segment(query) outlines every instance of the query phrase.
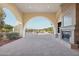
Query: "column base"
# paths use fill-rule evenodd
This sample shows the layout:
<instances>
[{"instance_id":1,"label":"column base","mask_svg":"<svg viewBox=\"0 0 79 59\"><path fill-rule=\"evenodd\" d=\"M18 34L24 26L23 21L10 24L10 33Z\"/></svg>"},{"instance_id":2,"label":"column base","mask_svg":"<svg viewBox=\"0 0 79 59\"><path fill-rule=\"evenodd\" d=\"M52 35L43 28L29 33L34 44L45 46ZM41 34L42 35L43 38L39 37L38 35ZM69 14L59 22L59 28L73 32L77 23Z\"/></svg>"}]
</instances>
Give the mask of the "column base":
<instances>
[{"instance_id":1,"label":"column base","mask_svg":"<svg viewBox=\"0 0 79 59\"><path fill-rule=\"evenodd\" d=\"M74 49L78 49L79 48L79 44L71 44L71 48Z\"/></svg>"}]
</instances>

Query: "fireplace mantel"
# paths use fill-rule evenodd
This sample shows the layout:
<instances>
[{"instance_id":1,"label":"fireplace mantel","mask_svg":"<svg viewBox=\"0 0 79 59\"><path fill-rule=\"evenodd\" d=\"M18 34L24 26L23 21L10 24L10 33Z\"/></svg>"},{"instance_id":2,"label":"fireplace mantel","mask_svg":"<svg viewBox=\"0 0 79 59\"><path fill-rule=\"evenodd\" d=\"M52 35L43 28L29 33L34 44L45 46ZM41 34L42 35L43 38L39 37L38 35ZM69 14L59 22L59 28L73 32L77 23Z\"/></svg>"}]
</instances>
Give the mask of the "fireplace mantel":
<instances>
[{"instance_id":1,"label":"fireplace mantel","mask_svg":"<svg viewBox=\"0 0 79 59\"><path fill-rule=\"evenodd\" d=\"M75 26L73 25L69 26L64 26L59 29L67 31L70 30L68 31L72 30L75 30Z\"/></svg>"}]
</instances>

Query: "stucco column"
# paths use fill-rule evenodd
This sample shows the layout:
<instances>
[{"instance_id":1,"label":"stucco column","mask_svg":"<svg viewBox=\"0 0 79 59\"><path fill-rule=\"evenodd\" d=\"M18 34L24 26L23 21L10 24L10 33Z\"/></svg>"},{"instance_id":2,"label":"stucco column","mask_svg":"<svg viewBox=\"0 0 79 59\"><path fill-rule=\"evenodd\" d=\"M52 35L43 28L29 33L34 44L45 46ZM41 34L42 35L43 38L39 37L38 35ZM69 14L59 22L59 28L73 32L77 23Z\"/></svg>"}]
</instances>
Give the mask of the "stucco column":
<instances>
[{"instance_id":1,"label":"stucco column","mask_svg":"<svg viewBox=\"0 0 79 59\"><path fill-rule=\"evenodd\" d=\"M75 32L74 31L75 35L74 34L75 37L75 43L79 44L79 4L76 4L76 21Z\"/></svg>"},{"instance_id":2,"label":"stucco column","mask_svg":"<svg viewBox=\"0 0 79 59\"><path fill-rule=\"evenodd\" d=\"M74 33L74 45L73 43L71 47L74 48L79 48L79 4L76 4L76 8L75 6L76 10L76 17L75 15L76 19L75 18L76 23Z\"/></svg>"}]
</instances>

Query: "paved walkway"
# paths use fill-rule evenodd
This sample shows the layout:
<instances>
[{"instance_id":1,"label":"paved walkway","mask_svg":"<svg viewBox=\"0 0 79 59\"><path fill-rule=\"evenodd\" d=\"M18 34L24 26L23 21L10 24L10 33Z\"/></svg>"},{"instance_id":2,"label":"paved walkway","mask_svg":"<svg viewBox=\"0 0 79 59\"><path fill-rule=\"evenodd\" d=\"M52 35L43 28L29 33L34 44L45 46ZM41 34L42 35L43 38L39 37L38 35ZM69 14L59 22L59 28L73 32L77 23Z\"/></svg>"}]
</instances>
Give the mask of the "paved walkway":
<instances>
[{"instance_id":1,"label":"paved walkway","mask_svg":"<svg viewBox=\"0 0 79 59\"><path fill-rule=\"evenodd\" d=\"M79 55L79 51L77 50L71 49L67 47L68 46L61 41L63 40L57 39L51 36L53 35L49 34L51 35L41 35L37 34L39 35L29 34L31 35L26 35L26 37L15 41L1 47L0 48L0 55L5 55L9 56L7 55L14 56L58 56L62 55L63 56L68 55L66 56L73 55Z\"/></svg>"}]
</instances>

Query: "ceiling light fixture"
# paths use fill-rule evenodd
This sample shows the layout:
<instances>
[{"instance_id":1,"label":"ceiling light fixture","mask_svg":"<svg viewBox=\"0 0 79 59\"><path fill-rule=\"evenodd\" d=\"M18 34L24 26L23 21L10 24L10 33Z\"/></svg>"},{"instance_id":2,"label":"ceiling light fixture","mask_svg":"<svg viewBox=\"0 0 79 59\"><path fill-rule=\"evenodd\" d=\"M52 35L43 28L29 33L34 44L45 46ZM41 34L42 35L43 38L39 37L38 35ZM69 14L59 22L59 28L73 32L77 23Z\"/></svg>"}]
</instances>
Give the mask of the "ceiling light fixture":
<instances>
[{"instance_id":1,"label":"ceiling light fixture","mask_svg":"<svg viewBox=\"0 0 79 59\"><path fill-rule=\"evenodd\" d=\"M50 8L50 6L47 7Z\"/></svg>"},{"instance_id":2,"label":"ceiling light fixture","mask_svg":"<svg viewBox=\"0 0 79 59\"><path fill-rule=\"evenodd\" d=\"M33 8L30 6L28 6L28 8Z\"/></svg>"}]
</instances>

